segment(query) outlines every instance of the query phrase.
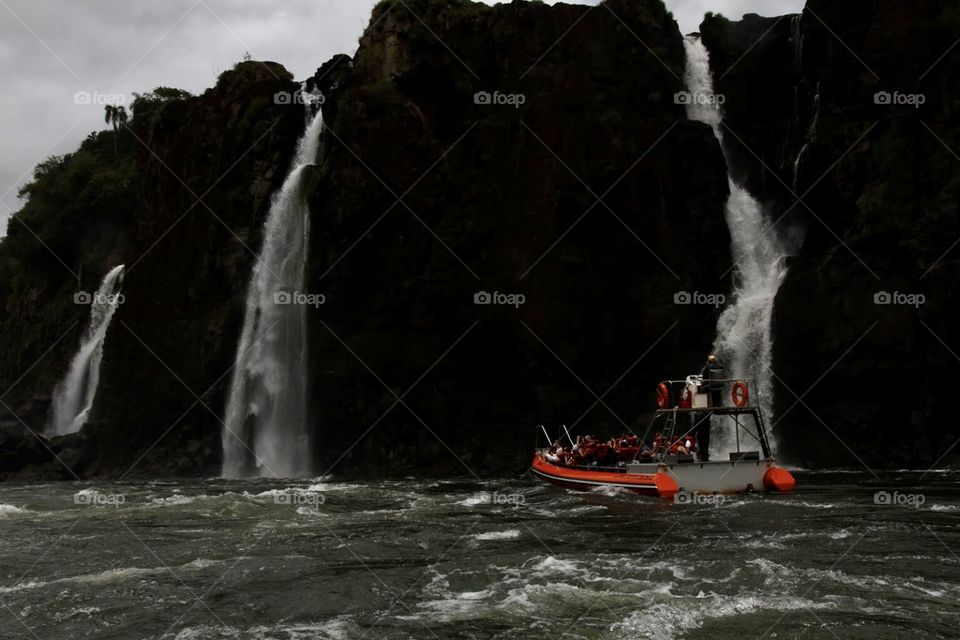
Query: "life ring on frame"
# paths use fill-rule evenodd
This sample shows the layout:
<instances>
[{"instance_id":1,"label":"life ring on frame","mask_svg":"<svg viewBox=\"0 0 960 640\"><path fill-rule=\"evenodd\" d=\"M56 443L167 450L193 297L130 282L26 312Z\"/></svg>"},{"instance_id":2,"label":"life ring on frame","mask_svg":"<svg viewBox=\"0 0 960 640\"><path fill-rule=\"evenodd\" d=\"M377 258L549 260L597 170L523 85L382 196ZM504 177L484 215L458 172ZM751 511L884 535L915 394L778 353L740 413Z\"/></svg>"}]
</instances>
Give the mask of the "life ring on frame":
<instances>
[{"instance_id":1,"label":"life ring on frame","mask_svg":"<svg viewBox=\"0 0 960 640\"><path fill-rule=\"evenodd\" d=\"M659 409L665 409L668 407L669 399L669 390L666 383L662 382L657 386L657 405Z\"/></svg>"},{"instance_id":2,"label":"life ring on frame","mask_svg":"<svg viewBox=\"0 0 960 640\"><path fill-rule=\"evenodd\" d=\"M731 394L733 403L737 407L741 408L747 405L749 398L748 388L746 382L742 381L737 381L733 384Z\"/></svg>"}]
</instances>

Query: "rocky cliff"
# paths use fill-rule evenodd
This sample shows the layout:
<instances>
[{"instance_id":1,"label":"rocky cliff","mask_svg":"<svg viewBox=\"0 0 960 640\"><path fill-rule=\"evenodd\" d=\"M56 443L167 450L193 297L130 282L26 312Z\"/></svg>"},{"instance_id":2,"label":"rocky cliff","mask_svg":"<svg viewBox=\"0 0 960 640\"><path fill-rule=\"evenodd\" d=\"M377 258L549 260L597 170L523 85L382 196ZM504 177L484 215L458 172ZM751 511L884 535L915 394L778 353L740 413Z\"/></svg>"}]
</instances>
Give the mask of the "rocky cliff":
<instances>
[{"instance_id":1,"label":"rocky cliff","mask_svg":"<svg viewBox=\"0 0 960 640\"><path fill-rule=\"evenodd\" d=\"M136 100L129 126L90 137L76 154L54 159L38 171L25 208L14 217L9 234L0 245L4 323L2 369L2 434L11 453L5 464L0 457L0 473L19 473L21 477L65 477L93 475L214 473L217 468L222 389L210 386L228 371L232 362L245 287L271 194L281 182L303 124L302 109L275 104L274 93L299 89L280 64L244 62L221 76L217 85L197 98L170 90ZM105 273L117 264L125 264L124 301L114 317L105 343L100 385L91 419L80 434L45 442L35 436L45 430L51 389L65 373L87 322L89 306L73 304L76 290L93 291Z\"/></svg>"},{"instance_id":2,"label":"rocky cliff","mask_svg":"<svg viewBox=\"0 0 960 640\"><path fill-rule=\"evenodd\" d=\"M520 2L492 7L466 2L421 2L389 11L386 2L376 10L351 68L338 75L339 88L329 103L325 169L314 190L311 287L327 295L327 305L311 317L315 417L322 439L320 472L346 452L345 465L441 467L461 474L464 463L478 472L525 467L536 424L565 422L605 433L640 428L653 402L653 383L667 371L695 367L712 342L716 309L673 304L676 291L727 292L730 283L717 277L730 245L722 211L727 192L723 159L708 126L689 122L673 96L683 89L684 52L678 27L659 2L611 2L600 8ZM526 298L521 306L474 304L477 292L520 294Z\"/></svg>"},{"instance_id":3,"label":"rocky cliff","mask_svg":"<svg viewBox=\"0 0 960 640\"><path fill-rule=\"evenodd\" d=\"M378 4L354 58L337 55L306 81L323 92L326 131L321 161L310 176L311 231L307 286L327 301L309 312L310 414L318 473L372 469L381 473L496 473L525 467L537 423L566 423L599 434L646 427L657 379L695 369L713 340L718 308L674 303L678 291L729 294L730 239L724 219L727 166L709 127L688 121L674 96L684 88L681 32L659 0L609 0L597 8L516 1L491 7L462 0ZM917 465L934 462L956 439L943 427L957 382L949 375L960 347L952 330L957 229L955 89L957 12L934 3L878 0L861 7L811 0L801 17L728 19L709 15L700 30L712 56L717 89L724 94L732 173L743 179L797 242L775 311L776 428L786 458L807 464ZM24 477L216 474L226 390L243 314L244 294L271 196L283 180L303 125L303 108L273 100L298 88L282 66L246 61L198 98L164 93L140 104L127 131L96 133L73 155L44 164L0 247L0 391L0 477ZM101 385L92 419L81 435L41 441L51 390L67 367L87 316L72 292L94 288L107 269L125 263L124 302L107 337ZM925 294L921 307L873 304L881 291ZM923 94L923 105L877 104L874 95Z\"/></svg>"}]
</instances>

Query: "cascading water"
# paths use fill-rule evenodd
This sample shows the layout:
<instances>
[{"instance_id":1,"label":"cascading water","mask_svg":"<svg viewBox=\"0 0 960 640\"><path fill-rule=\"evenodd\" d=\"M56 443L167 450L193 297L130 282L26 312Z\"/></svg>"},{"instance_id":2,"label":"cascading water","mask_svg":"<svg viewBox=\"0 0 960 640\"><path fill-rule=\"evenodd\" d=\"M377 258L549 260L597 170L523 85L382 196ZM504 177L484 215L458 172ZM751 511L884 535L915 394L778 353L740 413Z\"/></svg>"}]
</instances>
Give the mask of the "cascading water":
<instances>
[{"instance_id":1,"label":"cascading water","mask_svg":"<svg viewBox=\"0 0 960 640\"><path fill-rule=\"evenodd\" d=\"M248 287L245 315L225 415L225 427L222 437L224 458L222 472L227 477L261 476L296 477L310 473L306 399L307 373L306 305L298 303L297 298L302 295L307 261L310 214L304 191L305 168L315 163L323 127L322 111L312 114L312 100L305 99L307 125L290 172L273 199L263 232L263 244Z\"/></svg>"},{"instance_id":2,"label":"cascading water","mask_svg":"<svg viewBox=\"0 0 960 640\"><path fill-rule=\"evenodd\" d=\"M714 350L725 366L729 377L756 379L761 407L768 422L772 419L772 318L774 298L786 274L785 259L789 254L785 243L770 223L761 206L745 187L728 176L730 194L726 206L726 217L731 236L734 265L732 302L723 311L718 321ZM722 115L715 96L708 52L699 36L685 36L686 66L685 79L691 98L687 104L688 118L711 125L729 164L722 131ZM734 448L732 433L718 430L716 441L719 453L724 454Z\"/></svg>"},{"instance_id":3,"label":"cascading water","mask_svg":"<svg viewBox=\"0 0 960 640\"><path fill-rule=\"evenodd\" d=\"M99 374L103 353L103 346L110 322L118 306L122 301L122 294L118 293L123 280L124 265L119 265L108 272L93 297L88 300L91 308L90 321L85 335L65 377L54 390L47 432L53 435L63 435L79 431L86 422L93 405L99 381Z\"/></svg>"},{"instance_id":4,"label":"cascading water","mask_svg":"<svg viewBox=\"0 0 960 640\"><path fill-rule=\"evenodd\" d=\"M820 114L820 83L817 81L815 93L813 100L813 115L805 136L805 140L794 162L792 188L795 194L797 192L800 166L803 158L808 150L811 143L815 138Z\"/></svg>"}]
</instances>

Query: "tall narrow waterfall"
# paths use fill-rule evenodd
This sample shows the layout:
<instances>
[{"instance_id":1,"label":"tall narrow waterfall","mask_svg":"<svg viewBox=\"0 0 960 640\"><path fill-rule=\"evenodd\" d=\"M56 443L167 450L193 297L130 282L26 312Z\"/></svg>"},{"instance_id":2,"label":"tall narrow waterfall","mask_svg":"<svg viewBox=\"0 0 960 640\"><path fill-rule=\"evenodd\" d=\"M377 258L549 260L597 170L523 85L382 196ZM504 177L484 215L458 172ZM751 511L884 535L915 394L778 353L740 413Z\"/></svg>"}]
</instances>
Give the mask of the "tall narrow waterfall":
<instances>
[{"instance_id":1,"label":"tall narrow waterfall","mask_svg":"<svg viewBox=\"0 0 960 640\"><path fill-rule=\"evenodd\" d=\"M308 123L291 169L281 188L274 196L263 232L263 243L249 283L243 327L239 342L225 416L225 427L222 438L224 456L222 473L226 477L260 476L294 477L310 473L306 399L307 366L306 305L296 303L304 287L310 218L304 187L305 169L316 161L323 124L321 110L312 116L311 100L305 100Z\"/></svg>"},{"instance_id":2,"label":"tall narrow waterfall","mask_svg":"<svg viewBox=\"0 0 960 640\"><path fill-rule=\"evenodd\" d=\"M95 397L99 381L100 366L103 354L103 346L110 322L123 297L119 290L123 280L124 265L119 265L107 273L95 294L91 296L87 293L78 293L74 299L78 302L91 305L90 320L78 351L74 357L66 376L54 390L50 416L47 431L52 435L63 435L79 431L88 419Z\"/></svg>"},{"instance_id":3,"label":"tall narrow waterfall","mask_svg":"<svg viewBox=\"0 0 960 640\"><path fill-rule=\"evenodd\" d=\"M732 255L734 262L732 302L719 317L714 348L731 377L756 379L761 406L768 424L772 417L772 318L774 298L786 274L785 259L788 254L786 245L761 206L745 187L728 177L730 194L726 206L726 217L732 241ZM698 36L687 36L684 41L686 53L686 82L691 98L688 102L687 112L690 119L711 125L729 163L722 128L722 114L715 98L708 51ZM731 447L730 434L720 433L717 438L720 453Z\"/></svg>"}]
</instances>

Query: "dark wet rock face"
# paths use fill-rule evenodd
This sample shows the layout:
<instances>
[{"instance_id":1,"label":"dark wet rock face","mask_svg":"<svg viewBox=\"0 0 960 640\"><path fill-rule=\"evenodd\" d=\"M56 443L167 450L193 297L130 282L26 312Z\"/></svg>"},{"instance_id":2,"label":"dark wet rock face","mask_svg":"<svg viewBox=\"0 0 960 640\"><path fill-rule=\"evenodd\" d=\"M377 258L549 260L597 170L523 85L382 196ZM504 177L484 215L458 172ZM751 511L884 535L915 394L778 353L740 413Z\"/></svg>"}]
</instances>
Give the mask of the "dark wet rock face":
<instances>
[{"instance_id":1,"label":"dark wet rock face","mask_svg":"<svg viewBox=\"0 0 960 640\"><path fill-rule=\"evenodd\" d=\"M741 21L733 22L719 15L709 15L701 26L701 36L710 53L716 91L724 98L724 135L732 174L738 182L745 184L756 198L774 208L792 205L788 188L792 183L795 158L809 125L815 87L807 87L801 74L802 37L799 14L768 18L749 13Z\"/></svg>"},{"instance_id":2,"label":"dark wet rock face","mask_svg":"<svg viewBox=\"0 0 960 640\"><path fill-rule=\"evenodd\" d=\"M722 209L727 193L724 163L709 127L688 121L673 95L683 89L684 54L679 31L658 2L611 2L609 8L517 3L492 8L473 3L427 3L414 7L434 33L401 7L375 16L328 115L324 169L314 191L310 286L327 294L327 305L310 316L315 419L321 427L321 473L373 425L342 466L438 468L455 473L479 472L524 468L538 422L565 422L600 433L637 428L653 403L653 381L679 364L695 366L713 339L714 310L673 305L675 291L728 291L728 280L717 278L730 246ZM524 295L521 306L474 304L479 291Z\"/></svg>"},{"instance_id":3,"label":"dark wet rock face","mask_svg":"<svg viewBox=\"0 0 960 640\"><path fill-rule=\"evenodd\" d=\"M27 428L16 422L1 422L0 427L0 477L17 472L28 466L41 464L53 458L45 446L45 440L33 437Z\"/></svg>"}]
</instances>

